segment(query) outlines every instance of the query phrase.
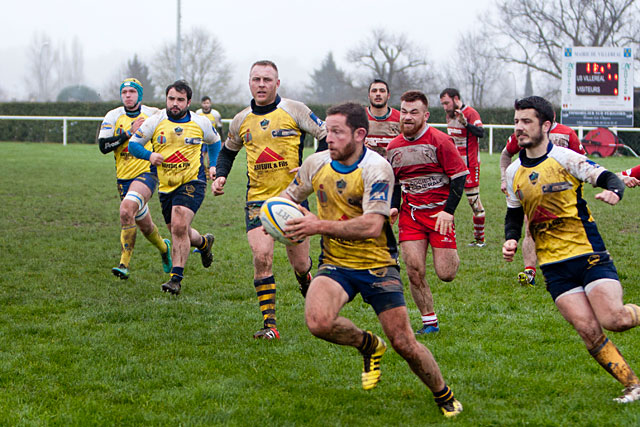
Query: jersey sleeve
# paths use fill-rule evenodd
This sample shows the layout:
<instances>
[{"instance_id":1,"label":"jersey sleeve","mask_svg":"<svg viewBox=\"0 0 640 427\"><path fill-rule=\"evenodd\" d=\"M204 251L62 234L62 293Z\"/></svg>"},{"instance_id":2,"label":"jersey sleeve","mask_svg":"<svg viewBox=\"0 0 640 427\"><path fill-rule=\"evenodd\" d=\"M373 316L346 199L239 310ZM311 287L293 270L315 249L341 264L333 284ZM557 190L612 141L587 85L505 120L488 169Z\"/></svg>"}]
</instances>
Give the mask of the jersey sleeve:
<instances>
[{"instance_id":1,"label":"jersey sleeve","mask_svg":"<svg viewBox=\"0 0 640 427\"><path fill-rule=\"evenodd\" d=\"M474 126L480 127L484 127L480 116L478 112L474 109L468 108L462 113L466 113L464 118L466 118L468 123Z\"/></svg>"},{"instance_id":2,"label":"jersey sleeve","mask_svg":"<svg viewBox=\"0 0 640 427\"><path fill-rule=\"evenodd\" d=\"M580 154L585 155L586 153L582 144L577 135L572 129L569 135L569 139L568 148Z\"/></svg>"},{"instance_id":3,"label":"jersey sleeve","mask_svg":"<svg viewBox=\"0 0 640 427\"><path fill-rule=\"evenodd\" d=\"M635 166L635 167L622 171L622 175L625 176L629 176L638 179L640 179L640 165Z\"/></svg>"},{"instance_id":4,"label":"jersey sleeve","mask_svg":"<svg viewBox=\"0 0 640 427\"><path fill-rule=\"evenodd\" d=\"M514 181L515 174L519 167L521 163L519 157L508 167L506 171L507 193L506 200L508 208L518 208L522 206L520 200L516 196L513 183Z\"/></svg>"},{"instance_id":5,"label":"jersey sleeve","mask_svg":"<svg viewBox=\"0 0 640 427\"><path fill-rule=\"evenodd\" d=\"M364 165L363 170L363 183L364 189L362 202L363 214L369 214L371 213L383 215L389 217L394 184L394 175L390 164L382 158L375 157L368 165ZM367 155L373 157L375 153L368 153Z\"/></svg>"},{"instance_id":6,"label":"jersey sleeve","mask_svg":"<svg viewBox=\"0 0 640 427\"><path fill-rule=\"evenodd\" d=\"M462 159L456 146L451 138L445 138L438 144L437 151L437 156L439 164L441 165L445 173L451 180L469 174L469 170Z\"/></svg>"},{"instance_id":7,"label":"jersey sleeve","mask_svg":"<svg viewBox=\"0 0 640 427\"><path fill-rule=\"evenodd\" d=\"M227 138L224 144L226 148L232 151L237 152L242 148L244 143L240 135L240 129L242 124L247 116L251 112L250 107L249 107L237 114L233 119L229 127Z\"/></svg>"},{"instance_id":8,"label":"jersey sleeve","mask_svg":"<svg viewBox=\"0 0 640 427\"><path fill-rule=\"evenodd\" d=\"M515 133L509 137L507 141L506 148L507 152L513 157L515 155L520 152L521 148L519 147Z\"/></svg>"},{"instance_id":9,"label":"jersey sleeve","mask_svg":"<svg viewBox=\"0 0 640 427\"><path fill-rule=\"evenodd\" d=\"M566 148L554 146L548 155L555 159L572 175L576 178L584 182L587 182L595 186L598 178L602 172L606 171L606 169L586 157Z\"/></svg>"},{"instance_id":10,"label":"jersey sleeve","mask_svg":"<svg viewBox=\"0 0 640 427\"><path fill-rule=\"evenodd\" d=\"M300 129L312 135L319 140L326 137L326 124L319 118L303 103L287 99L282 101L281 102L280 107L293 117Z\"/></svg>"},{"instance_id":11,"label":"jersey sleeve","mask_svg":"<svg viewBox=\"0 0 640 427\"><path fill-rule=\"evenodd\" d=\"M103 120L101 124L99 133L98 138L108 138L114 136L115 126L117 120L120 115L117 108L108 112Z\"/></svg>"},{"instance_id":12,"label":"jersey sleeve","mask_svg":"<svg viewBox=\"0 0 640 427\"><path fill-rule=\"evenodd\" d=\"M315 153L310 156L306 159L298 170L294 179L285 190L286 194L296 203L300 203L305 200L308 196L314 192L313 183L313 178L320 168L330 161L328 150L323 152Z\"/></svg>"},{"instance_id":13,"label":"jersey sleeve","mask_svg":"<svg viewBox=\"0 0 640 427\"><path fill-rule=\"evenodd\" d=\"M222 125L222 119L221 115L218 110L212 109L211 112L214 117L216 121L216 126L221 127Z\"/></svg>"},{"instance_id":14,"label":"jersey sleeve","mask_svg":"<svg viewBox=\"0 0 640 427\"><path fill-rule=\"evenodd\" d=\"M151 139L156 128L159 122L162 115L159 111L153 115L145 120L143 124L140 127L130 139L130 143L137 143L143 146Z\"/></svg>"}]
</instances>

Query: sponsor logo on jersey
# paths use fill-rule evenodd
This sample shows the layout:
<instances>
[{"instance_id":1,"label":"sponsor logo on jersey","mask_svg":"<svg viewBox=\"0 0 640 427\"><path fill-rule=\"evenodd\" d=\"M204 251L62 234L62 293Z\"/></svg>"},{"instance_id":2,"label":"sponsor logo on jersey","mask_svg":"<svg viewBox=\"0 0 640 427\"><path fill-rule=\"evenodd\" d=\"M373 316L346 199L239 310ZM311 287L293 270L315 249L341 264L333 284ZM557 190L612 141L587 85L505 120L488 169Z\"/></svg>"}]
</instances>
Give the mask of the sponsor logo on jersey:
<instances>
[{"instance_id":1,"label":"sponsor logo on jersey","mask_svg":"<svg viewBox=\"0 0 640 427\"><path fill-rule=\"evenodd\" d=\"M324 124L324 122L320 119L312 112L310 112L309 117L320 127L322 127Z\"/></svg>"},{"instance_id":2,"label":"sponsor logo on jersey","mask_svg":"<svg viewBox=\"0 0 640 427\"><path fill-rule=\"evenodd\" d=\"M534 171L528 177L530 181L533 185L536 185L539 177L539 173L538 173Z\"/></svg>"},{"instance_id":3,"label":"sponsor logo on jersey","mask_svg":"<svg viewBox=\"0 0 640 427\"><path fill-rule=\"evenodd\" d=\"M546 184L542 185L542 192L544 193L548 193L561 192L572 188L574 186L569 182L564 181L566 182L561 182Z\"/></svg>"},{"instance_id":4,"label":"sponsor logo on jersey","mask_svg":"<svg viewBox=\"0 0 640 427\"><path fill-rule=\"evenodd\" d=\"M371 189L370 196L371 201L388 201L389 183L385 181L381 181L379 182L374 182Z\"/></svg>"},{"instance_id":5,"label":"sponsor logo on jersey","mask_svg":"<svg viewBox=\"0 0 640 427\"><path fill-rule=\"evenodd\" d=\"M192 199L194 196L195 188L193 185L189 184L186 184L184 188L187 196L191 197Z\"/></svg>"},{"instance_id":6,"label":"sponsor logo on jersey","mask_svg":"<svg viewBox=\"0 0 640 427\"><path fill-rule=\"evenodd\" d=\"M265 118L260 122L260 126L262 129L263 130L267 130L268 126L269 126L270 120L269 120Z\"/></svg>"},{"instance_id":7,"label":"sponsor logo on jersey","mask_svg":"<svg viewBox=\"0 0 640 427\"><path fill-rule=\"evenodd\" d=\"M258 157L255 163L254 168L255 171L263 170L278 169L276 168L288 167L288 162L284 158L274 151L267 146Z\"/></svg>"},{"instance_id":8,"label":"sponsor logo on jersey","mask_svg":"<svg viewBox=\"0 0 640 427\"><path fill-rule=\"evenodd\" d=\"M162 133L156 138L156 142L160 144L165 144L167 141L166 137L164 136L164 132L160 132Z\"/></svg>"},{"instance_id":9,"label":"sponsor logo on jersey","mask_svg":"<svg viewBox=\"0 0 640 427\"><path fill-rule=\"evenodd\" d=\"M336 182L336 187L339 193L342 194L342 193L346 187L347 184L345 180L340 179L340 180Z\"/></svg>"},{"instance_id":10,"label":"sponsor logo on jersey","mask_svg":"<svg viewBox=\"0 0 640 427\"><path fill-rule=\"evenodd\" d=\"M103 122L101 125L101 130L109 130L113 129L113 126L109 123Z\"/></svg>"},{"instance_id":11,"label":"sponsor logo on jersey","mask_svg":"<svg viewBox=\"0 0 640 427\"><path fill-rule=\"evenodd\" d=\"M175 129L174 127L174 131L177 136L181 136L182 135L184 130L180 127L176 127Z\"/></svg>"},{"instance_id":12,"label":"sponsor logo on jersey","mask_svg":"<svg viewBox=\"0 0 640 427\"><path fill-rule=\"evenodd\" d=\"M184 140L185 145L198 145L202 144L202 139L200 138L191 138L185 137Z\"/></svg>"},{"instance_id":13,"label":"sponsor logo on jersey","mask_svg":"<svg viewBox=\"0 0 640 427\"><path fill-rule=\"evenodd\" d=\"M280 129L276 130L273 130L270 135L274 138L286 137L291 136L297 136L298 132L294 129Z\"/></svg>"},{"instance_id":14,"label":"sponsor logo on jersey","mask_svg":"<svg viewBox=\"0 0 640 427\"><path fill-rule=\"evenodd\" d=\"M328 197L322 186L319 187L321 188L317 190L316 194L318 202L322 204L326 204L328 201Z\"/></svg>"},{"instance_id":15,"label":"sponsor logo on jersey","mask_svg":"<svg viewBox=\"0 0 640 427\"><path fill-rule=\"evenodd\" d=\"M190 162L179 150L172 154L172 155L165 159L162 165L164 169L185 169L190 166Z\"/></svg>"},{"instance_id":16,"label":"sponsor logo on jersey","mask_svg":"<svg viewBox=\"0 0 640 427\"><path fill-rule=\"evenodd\" d=\"M243 139L244 143L248 143L249 142L252 140L252 137L250 129L247 129L247 130L245 134L242 139Z\"/></svg>"}]
</instances>

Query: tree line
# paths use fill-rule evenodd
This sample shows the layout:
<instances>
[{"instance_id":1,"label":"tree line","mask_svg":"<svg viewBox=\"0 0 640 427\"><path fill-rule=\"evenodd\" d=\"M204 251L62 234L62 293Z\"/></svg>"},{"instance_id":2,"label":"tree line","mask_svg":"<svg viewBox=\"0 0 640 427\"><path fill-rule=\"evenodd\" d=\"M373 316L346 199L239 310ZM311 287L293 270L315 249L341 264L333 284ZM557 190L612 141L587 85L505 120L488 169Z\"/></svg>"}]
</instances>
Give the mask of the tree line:
<instances>
[{"instance_id":1,"label":"tree line","mask_svg":"<svg viewBox=\"0 0 640 427\"><path fill-rule=\"evenodd\" d=\"M331 104L346 100L366 100L366 86L375 77L389 82L394 105L405 90L419 88L436 100L440 90L446 87L458 87L466 102L478 107L510 106L515 98L537 93L557 102L559 98L563 46L633 46L637 64L640 59L640 11L636 0L497 0L492 9L479 16L480 29L470 30L456 27L452 19L452 33L456 38L455 46L445 63L434 63L424 45L411 40L404 33L374 30L350 48L341 67L331 51L326 52L318 67L311 72L306 88L286 91L288 95L309 103ZM147 100L159 99L163 88L176 78L173 70L175 42L166 42L146 65L136 53L118 68L104 88L98 91L84 86L82 47L76 38L70 46L56 45L45 33L33 37L28 53L29 68L25 75L30 101L102 101L118 99L118 87L123 78L134 76L142 82ZM184 35L181 43L183 76L192 86L196 101L205 94L222 103L235 102L238 89L232 79L232 66L227 57L224 46L216 36L202 28L194 28Z\"/></svg>"}]
</instances>

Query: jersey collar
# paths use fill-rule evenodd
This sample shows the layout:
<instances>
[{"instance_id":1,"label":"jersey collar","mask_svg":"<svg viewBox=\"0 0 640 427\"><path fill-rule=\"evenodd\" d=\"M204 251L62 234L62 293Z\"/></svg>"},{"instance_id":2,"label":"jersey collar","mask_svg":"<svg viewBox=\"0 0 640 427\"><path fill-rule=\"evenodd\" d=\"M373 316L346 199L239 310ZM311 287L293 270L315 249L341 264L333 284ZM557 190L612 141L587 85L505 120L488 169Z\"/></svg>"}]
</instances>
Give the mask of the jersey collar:
<instances>
[{"instance_id":1,"label":"jersey collar","mask_svg":"<svg viewBox=\"0 0 640 427\"><path fill-rule=\"evenodd\" d=\"M134 118L140 115L141 111L142 105L143 104L139 103L136 109L132 110L128 110L125 106L125 112L128 117Z\"/></svg>"},{"instance_id":2,"label":"jersey collar","mask_svg":"<svg viewBox=\"0 0 640 427\"><path fill-rule=\"evenodd\" d=\"M367 153L368 150L365 146L363 152L358 160L351 165L345 165L341 163L336 160L331 160L331 167L337 172L343 174L347 174L352 172L357 169L359 164Z\"/></svg>"},{"instance_id":3,"label":"jersey collar","mask_svg":"<svg viewBox=\"0 0 640 427\"><path fill-rule=\"evenodd\" d=\"M387 112L385 115L381 116L377 116L373 115L369 106L367 109L369 113L375 120L380 121L387 120L385 119L389 118L392 112L392 109L389 107L387 107Z\"/></svg>"},{"instance_id":4,"label":"jersey collar","mask_svg":"<svg viewBox=\"0 0 640 427\"><path fill-rule=\"evenodd\" d=\"M251 100L251 109L254 114L259 115L264 115L276 110L278 105L281 101L281 97L277 94L274 103L263 106L259 106L256 104L254 99Z\"/></svg>"},{"instance_id":5,"label":"jersey collar","mask_svg":"<svg viewBox=\"0 0 640 427\"><path fill-rule=\"evenodd\" d=\"M533 167L538 165L544 161L548 156L549 152L551 151L554 146L552 142L549 141L546 152L543 156L536 158L530 158L526 156L526 150L524 149L521 150L519 156L522 165L526 167Z\"/></svg>"},{"instance_id":6,"label":"jersey collar","mask_svg":"<svg viewBox=\"0 0 640 427\"><path fill-rule=\"evenodd\" d=\"M171 118L167 115L168 120L175 123L186 123L190 121L191 119L190 115L190 111L187 111L186 115L183 118L179 119L173 119Z\"/></svg>"}]
</instances>

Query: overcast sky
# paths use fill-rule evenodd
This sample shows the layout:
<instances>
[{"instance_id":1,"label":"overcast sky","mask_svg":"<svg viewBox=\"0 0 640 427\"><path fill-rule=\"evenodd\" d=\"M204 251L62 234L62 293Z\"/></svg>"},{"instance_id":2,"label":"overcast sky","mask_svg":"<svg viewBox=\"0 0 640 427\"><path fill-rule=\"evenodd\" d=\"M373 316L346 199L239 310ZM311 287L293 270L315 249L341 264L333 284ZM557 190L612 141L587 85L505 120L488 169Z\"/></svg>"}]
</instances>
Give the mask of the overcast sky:
<instances>
[{"instance_id":1,"label":"overcast sky","mask_svg":"<svg viewBox=\"0 0 640 427\"><path fill-rule=\"evenodd\" d=\"M391 32L404 32L414 42L424 47L432 59L438 62L444 61L455 46L458 34L481 27L480 15L491 8L495 0L461 0L446 2L427 0L408 2L373 0L328 0L315 2L287 0L212 0L206 1L182 0L182 33L194 26L204 27L217 36L225 49L229 62L233 64L236 82L246 89L249 65L257 59L272 59L278 64L283 85L305 86L310 75L330 50L339 66L346 68L345 55L348 49L367 37L375 29L383 28ZM44 1L17 0L3 3L0 30L0 88L10 97L23 98L26 88L24 77L27 67L26 51L36 32L50 35L54 46L65 42L69 47L76 35L82 43L85 62L83 83L100 91L121 66L136 53L148 64L154 51L168 41L175 41L177 0L122 0L98 1L84 0Z\"/></svg>"}]
</instances>

